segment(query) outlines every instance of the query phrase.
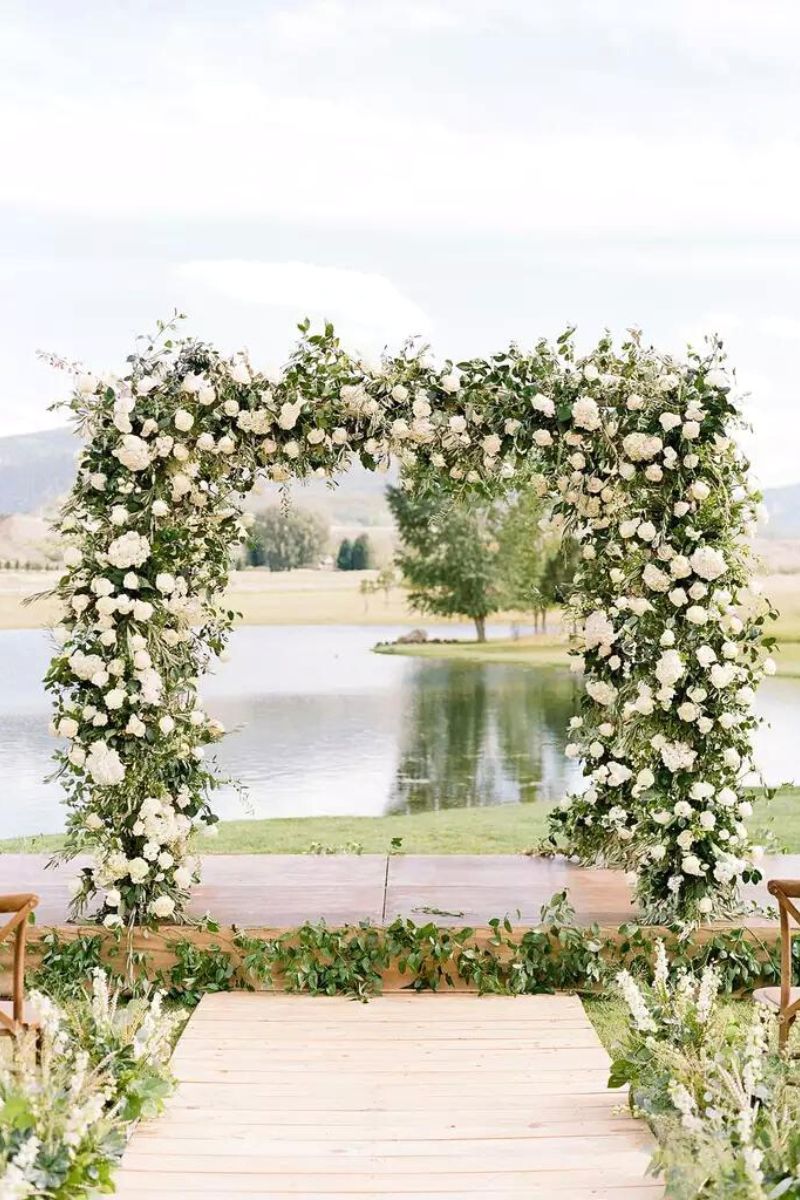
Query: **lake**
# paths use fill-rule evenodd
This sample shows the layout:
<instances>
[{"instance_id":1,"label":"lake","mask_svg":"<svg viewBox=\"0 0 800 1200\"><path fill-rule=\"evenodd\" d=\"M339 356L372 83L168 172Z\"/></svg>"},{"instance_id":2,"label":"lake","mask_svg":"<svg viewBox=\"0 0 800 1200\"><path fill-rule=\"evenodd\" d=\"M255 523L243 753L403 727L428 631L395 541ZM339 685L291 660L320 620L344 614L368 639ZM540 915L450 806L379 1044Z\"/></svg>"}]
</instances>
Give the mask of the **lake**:
<instances>
[{"instance_id":1,"label":"lake","mask_svg":"<svg viewBox=\"0 0 800 1200\"><path fill-rule=\"evenodd\" d=\"M576 705L580 685L565 668L480 665L377 655L370 648L403 632L396 627L272 626L241 628L231 640L231 658L203 682L203 694L210 710L230 731L217 753L221 769L245 783L249 797L247 809L233 790L217 793L216 810L225 818L249 816L371 815L557 799L578 782L578 768L563 757L567 722ZM29 630L0 632L0 777L4 784L0 801L0 836L59 831L64 819L59 786L45 783L54 743L48 733L49 707L41 682L50 654L48 635ZM769 783L793 781L799 774L794 746L800 680L769 679L758 696L759 711L772 725L759 732L756 755ZM448 629L448 636L470 636L469 628ZM496 626L494 637L508 632Z\"/></svg>"}]
</instances>

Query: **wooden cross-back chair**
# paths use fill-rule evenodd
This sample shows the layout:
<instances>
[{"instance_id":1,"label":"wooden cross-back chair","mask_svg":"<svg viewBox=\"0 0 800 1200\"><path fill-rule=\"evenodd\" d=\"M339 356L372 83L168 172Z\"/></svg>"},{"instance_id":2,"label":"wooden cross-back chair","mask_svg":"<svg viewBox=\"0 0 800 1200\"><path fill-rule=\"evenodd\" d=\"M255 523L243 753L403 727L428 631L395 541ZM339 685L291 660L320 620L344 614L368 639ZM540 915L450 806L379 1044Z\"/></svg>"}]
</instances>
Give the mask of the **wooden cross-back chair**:
<instances>
[{"instance_id":1,"label":"wooden cross-back chair","mask_svg":"<svg viewBox=\"0 0 800 1200\"><path fill-rule=\"evenodd\" d=\"M35 1023L30 1014L26 1013L24 986L25 958L28 917L39 902L39 897L34 894L0 895L0 914L11 914L9 919L0 926L0 948L13 939L13 952L11 968L11 1000L0 1001L0 1035L13 1035Z\"/></svg>"},{"instance_id":2,"label":"wooden cross-back chair","mask_svg":"<svg viewBox=\"0 0 800 1200\"><path fill-rule=\"evenodd\" d=\"M780 987L761 988L754 992L754 999L768 1006L779 1015L779 1043L782 1048L787 1044L790 1029L800 1010L800 987L792 987L792 937L795 932L800 932L800 911L793 901L800 898L800 880L770 880L767 885L769 893L778 901L780 921L781 977ZM790 918L797 928L790 928Z\"/></svg>"}]
</instances>

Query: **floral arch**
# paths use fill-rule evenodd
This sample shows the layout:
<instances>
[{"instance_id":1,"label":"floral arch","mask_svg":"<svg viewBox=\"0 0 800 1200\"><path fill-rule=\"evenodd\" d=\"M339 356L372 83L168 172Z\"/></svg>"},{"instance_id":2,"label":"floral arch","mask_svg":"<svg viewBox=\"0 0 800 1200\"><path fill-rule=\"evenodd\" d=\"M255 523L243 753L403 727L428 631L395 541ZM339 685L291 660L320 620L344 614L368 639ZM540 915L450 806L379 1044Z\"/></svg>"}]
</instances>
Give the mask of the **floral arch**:
<instances>
[{"instance_id":1,"label":"floral arch","mask_svg":"<svg viewBox=\"0 0 800 1200\"><path fill-rule=\"evenodd\" d=\"M747 465L732 436L741 423L718 342L680 362L644 347L636 334L617 348L605 337L589 356L577 359L570 330L555 343L437 367L425 349L411 344L375 365L348 356L329 325L313 334L305 322L296 349L280 375L259 373L243 354L228 360L207 344L174 338L171 324L130 357L124 378L78 374L70 406L85 442L75 486L61 513L65 569L56 590L65 612L47 681L55 702L53 732L69 741L56 755L69 809L66 856L88 851L93 859L76 881L76 911L101 894L100 916L108 926L181 918L198 868L188 849L192 831L215 820L210 799L219 779L204 752L225 731L202 709L197 686L212 656L223 651L236 615L223 606L232 548L247 536L241 499L261 473L278 482L311 475L333 478L355 458L375 470L398 458L408 487L491 490L529 482L553 501L551 526L569 530L582 547L582 562L569 608L577 633L573 653L585 673L585 694L567 753L583 761L588 787L553 811L552 843L586 862L612 862L636 873L638 897L649 920L706 919L734 911L740 882L758 876L744 820L751 813L740 782L751 762L752 700L760 674L774 670L762 633L772 611L753 583L747 539L760 497L747 484Z\"/></svg>"}]
</instances>

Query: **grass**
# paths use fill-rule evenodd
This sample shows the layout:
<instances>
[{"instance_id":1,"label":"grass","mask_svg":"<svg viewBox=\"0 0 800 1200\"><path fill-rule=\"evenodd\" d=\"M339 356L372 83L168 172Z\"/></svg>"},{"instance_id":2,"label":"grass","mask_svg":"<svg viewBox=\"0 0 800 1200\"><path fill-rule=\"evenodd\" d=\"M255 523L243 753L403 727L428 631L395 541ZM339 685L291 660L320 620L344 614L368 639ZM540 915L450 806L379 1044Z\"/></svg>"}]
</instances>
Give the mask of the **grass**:
<instances>
[{"instance_id":1,"label":"grass","mask_svg":"<svg viewBox=\"0 0 800 1200\"><path fill-rule=\"evenodd\" d=\"M288 572L272 572L256 569L233 572L226 599L230 607L241 614L241 625L395 625L435 627L445 629L454 623L445 619L419 615L410 608L405 589L398 587L370 596L361 595L362 581L375 579L377 571L347 572L301 569ZM50 589L57 583L57 571L0 571L0 629L40 628L58 622L58 603L52 599L41 599L29 605L23 603L25 598ZM506 621L513 618L513 614L496 614L495 621Z\"/></svg>"},{"instance_id":2,"label":"grass","mask_svg":"<svg viewBox=\"0 0 800 1200\"><path fill-rule=\"evenodd\" d=\"M625 1042L628 1028L628 1010L623 1000L617 995L582 996L583 1006L602 1043L609 1055L613 1058L615 1050ZM738 1022L746 1020L752 1010L753 1001L749 997L737 998L722 995L718 1001L720 1008L728 1012ZM625 1099L621 1093L620 1100Z\"/></svg>"},{"instance_id":3,"label":"grass","mask_svg":"<svg viewBox=\"0 0 800 1200\"><path fill-rule=\"evenodd\" d=\"M280 854L307 854L315 844L327 852L352 852L355 846L363 853L387 853L394 849L413 854L519 854L536 846L546 833L548 806L537 802L529 804L446 810L419 814L376 817L332 817L228 821L219 823L217 837L198 839L197 849L204 854L231 853ZM777 850L800 851L800 788L782 788L772 802L757 801L751 824L755 834ZM54 852L62 847L62 835L37 835L0 841L0 853ZM400 839L400 845L392 847L394 839Z\"/></svg>"},{"instance_id":4,"label":"grass","mask_svg":"<svg viewBox=\"0 0 800 1200\"><path fill-rule=\"evenodd\" d=\"M563 640L550 635L538 635L516 639L499 639L481 643L463 641L381 645L375 648L377 653L402 656L406 655L424 658L444 658L467 662L482 663L504 663L531 666L566 666L570 662Z\"/></svg>"}]
</instances>

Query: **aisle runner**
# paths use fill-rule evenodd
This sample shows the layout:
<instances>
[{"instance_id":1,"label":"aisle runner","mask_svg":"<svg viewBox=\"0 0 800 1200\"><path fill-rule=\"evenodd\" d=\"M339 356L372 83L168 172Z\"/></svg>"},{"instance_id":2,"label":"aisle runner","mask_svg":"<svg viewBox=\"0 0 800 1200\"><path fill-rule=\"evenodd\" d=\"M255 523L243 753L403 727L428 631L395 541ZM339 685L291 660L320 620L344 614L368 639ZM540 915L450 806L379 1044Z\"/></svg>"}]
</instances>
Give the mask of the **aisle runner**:
<instances>
[{"instance_id":1,"label":"aisle runner","mask_svg":"<svg viewBox=\"0 0 800 1200\"><path fill-rule=\"evenodd\" d=\"M618 1114L624 1095L605 1091L609 1061L578 999L570 996L484 997L466 994L390 994L364 1005L347 999L263 994L235 993L204 996L173 1057L179 1085L164 1117L142 1124L133 1136L118 1177L119 1200L184 1200L247 1196L252 1200L305 1199L328 1197L428 1197L555 1200L658 1200L663 1189L644 1175L653 1145L645 1125Z\"/></svg>"}]
</instances>

